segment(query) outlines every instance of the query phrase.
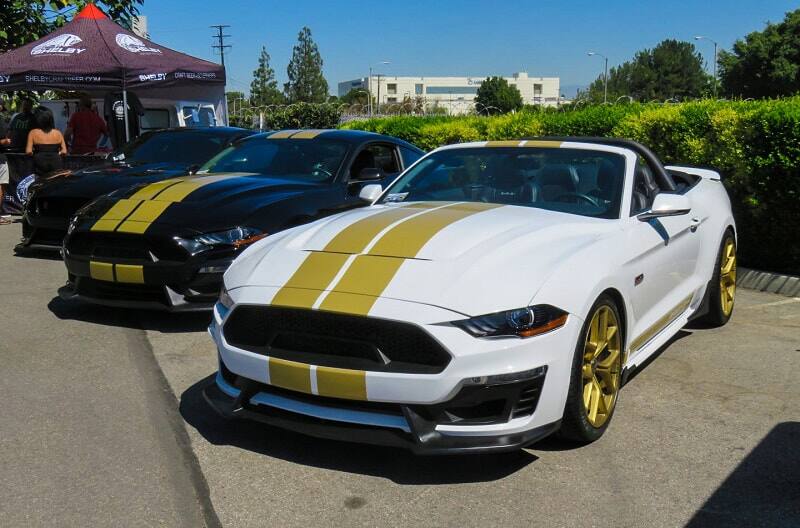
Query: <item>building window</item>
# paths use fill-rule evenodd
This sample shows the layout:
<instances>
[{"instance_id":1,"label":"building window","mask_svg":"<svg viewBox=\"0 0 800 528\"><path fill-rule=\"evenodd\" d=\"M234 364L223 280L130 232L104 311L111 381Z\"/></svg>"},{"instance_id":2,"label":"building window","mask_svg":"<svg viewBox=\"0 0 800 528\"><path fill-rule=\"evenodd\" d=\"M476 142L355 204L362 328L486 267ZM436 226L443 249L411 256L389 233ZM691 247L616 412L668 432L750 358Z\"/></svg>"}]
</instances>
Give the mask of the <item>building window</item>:
<instances>
[{"instance_id":1,"label":"building window","mask_svg":"<svg viewBox=\"0 0 800 528\"><path fill-rule=\"evenodd\" d=\"M387 93L390 94L397 94L397 84L387 84Z\"/></svg>"},{"instance_id":2,"label":"building window","mask_svg":"<svg viewBox=\"0 0 800 528\"><path fill-rule=\"evenodd\" d=\"M423 93L423 84L415 84L415 94L418 95L422 95Z\"/></svg>"},{"instance_id":3,"label":"building window","mask_svg":"<svg viewBox=\"0 0 800 528\"><path fill-rule=\"evenodd\" d=\"M397 98L395 97L388 97L386 100L387 103L395 103L397 102ZM392 93L391 91L390 93Z\"/></svg>"},{"instance_id":4,"label":"building window","mask_svg":"<svg viewBox=\"0 0 800 528\"><path fill-rule=\"evenodd\" d=\"M425 88L427 94L461 94L468 95L477 94L478 86L455 86L451 87L445 86L429 86Z\"/></svg>"},{"instance_id":5,"label":"building window","mask_svg":"<svg viewBox=\"0 0 800 528\"><path fill-rule=\"evenodd\" d=\"M542 84L535 84L533 85L534 95L539 96L542 94Z\"/></svg>"}]
</instances>

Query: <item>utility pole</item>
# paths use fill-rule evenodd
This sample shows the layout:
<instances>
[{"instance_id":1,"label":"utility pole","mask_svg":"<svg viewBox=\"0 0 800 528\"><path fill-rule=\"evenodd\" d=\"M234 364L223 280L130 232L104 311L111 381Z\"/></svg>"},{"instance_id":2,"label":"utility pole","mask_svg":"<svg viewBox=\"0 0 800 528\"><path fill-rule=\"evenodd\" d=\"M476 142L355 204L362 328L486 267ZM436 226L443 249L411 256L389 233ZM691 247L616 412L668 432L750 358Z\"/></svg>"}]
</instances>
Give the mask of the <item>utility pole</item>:
<instances>
[{"instance_id":1,"label":"utility pole","mask_svg":"<svg viewBox=\"0 0 800 528\"><path fill-rule=\"evenodd\" d=\"M229 45L224 45L224 38L228 38L232 35L224 34L223 33L224 28L229 28L229 25L213 25L209 27L213 29L216 28L218 32L216 35L212 35L212 37L217 39L217 44L211 47L218 50L221 58L221 64L224 68L225 64L225 49L229 49L232 47Z\"/></svg>"}]
</instances>

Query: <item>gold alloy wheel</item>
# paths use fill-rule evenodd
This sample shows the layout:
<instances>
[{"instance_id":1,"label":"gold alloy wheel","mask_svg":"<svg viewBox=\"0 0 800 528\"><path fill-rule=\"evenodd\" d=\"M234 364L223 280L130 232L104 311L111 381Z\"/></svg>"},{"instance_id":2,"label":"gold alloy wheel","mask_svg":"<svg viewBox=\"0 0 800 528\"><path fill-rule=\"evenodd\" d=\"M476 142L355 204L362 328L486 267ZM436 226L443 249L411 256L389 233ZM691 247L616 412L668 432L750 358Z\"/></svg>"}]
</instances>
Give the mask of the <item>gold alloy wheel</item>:
<instances>
[{"instance_id":1,"label":"gold alloy wheel","mask_svg":"<svg viewBox=\"0 0 800 528\"><path fill-rule=\"evenodd\" d=\"M585 342L582 368L583 398L584 406L589 423L596 428L602 427L610 416L615 405L621 381L621 341L618 321L614 311L608 306L604 305L599 307L593 314Z\"/></svg>"},{"instance_id":2,"label":"gold alloy wheel","mask_svg":"<svg viewBox=\"0 0 800 528\"><path fill-rule=\"evenodd\" d=\"M736 251L734 243L732 239L728 238L725 243L722 253L722 257L720 265L720 285L721 307L723 312L726 317L730 316L733 308L736 288Z\"/></svg>"}]
</instances>

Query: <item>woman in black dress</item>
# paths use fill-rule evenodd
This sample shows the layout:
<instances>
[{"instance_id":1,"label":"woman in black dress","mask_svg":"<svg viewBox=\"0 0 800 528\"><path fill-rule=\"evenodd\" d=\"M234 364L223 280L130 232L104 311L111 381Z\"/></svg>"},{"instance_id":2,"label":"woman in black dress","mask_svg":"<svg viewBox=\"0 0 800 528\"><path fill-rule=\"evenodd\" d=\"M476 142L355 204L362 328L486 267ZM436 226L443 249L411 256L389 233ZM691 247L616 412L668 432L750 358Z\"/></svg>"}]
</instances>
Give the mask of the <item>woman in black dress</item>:
<instances>
[{"instance_id":1,"label":"woman in black dress","mask_svg":"<svg viewBox=\"0 0 800 528\"><path fill-rule=\"evenodd\" d=\"M35 127L28 135L26 154L33 156L33 162L34 172L38 178L44 177L63 169L63 156L67 154L67 150L64 138L61 132L55 128L53 114L49 109L41 108L35 113Z\"/></svg>"}]
</instances>

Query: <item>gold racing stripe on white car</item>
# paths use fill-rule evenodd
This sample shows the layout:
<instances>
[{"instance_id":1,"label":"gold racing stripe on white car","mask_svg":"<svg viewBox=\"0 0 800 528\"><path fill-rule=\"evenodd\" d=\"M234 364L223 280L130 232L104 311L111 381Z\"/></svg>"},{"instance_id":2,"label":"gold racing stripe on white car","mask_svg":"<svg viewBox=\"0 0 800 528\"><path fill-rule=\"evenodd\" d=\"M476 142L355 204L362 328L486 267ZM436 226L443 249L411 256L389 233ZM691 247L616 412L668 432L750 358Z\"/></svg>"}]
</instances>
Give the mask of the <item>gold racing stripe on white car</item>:
<instances>
[{"instance_id":1,"label":"gold racing stripe on white car","mask_svg":"<svg viewBox=\"0 0 800 528\"><path fill-rule=\"evenodd\" d=\"M381 212L355 222L341 231L320 251L311 252L271 301L272 305L299 308L318 308L322 310L366 316L377 299L390 283L405 259L414 258L431 238L450 225L475 214L502 207L498 204L457 202L452 204L420 203Z\"/></svg>"},{"instance_id":2,"label":"gold racing stripe on white car","mask_svg":"<svg viewBox=\"0 0 800 528\"><path fill-rule=\"evenodd\" d=\"M272 357L268 359L269 379L271 385L308 394L316 394L321 396L362 401L367 400L366 377L366 371L318 366L314 368L307 364ZM316 386L316 391L311 388Z\"/></svg>"},{"instance_id":3,"label":"gold racing stripe on white car","mask_svg":"<svg viewBox=\"0 0 800 528\"><path fill-rule=\"evenodd\" d=\"M441 207L419 215L398 224L380 237L365 254L357 256L341 278L324 299L318 307L322 310L359 315L367 315L378 298L388 286L405 260L415 258L423 247L439 232L456 222L478 213L501 207L503 205L472 202L467 202Z\"/></svg>"}]
</instances>

